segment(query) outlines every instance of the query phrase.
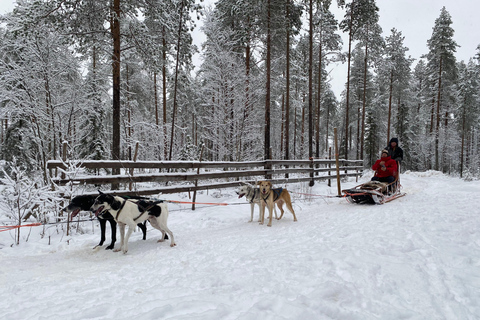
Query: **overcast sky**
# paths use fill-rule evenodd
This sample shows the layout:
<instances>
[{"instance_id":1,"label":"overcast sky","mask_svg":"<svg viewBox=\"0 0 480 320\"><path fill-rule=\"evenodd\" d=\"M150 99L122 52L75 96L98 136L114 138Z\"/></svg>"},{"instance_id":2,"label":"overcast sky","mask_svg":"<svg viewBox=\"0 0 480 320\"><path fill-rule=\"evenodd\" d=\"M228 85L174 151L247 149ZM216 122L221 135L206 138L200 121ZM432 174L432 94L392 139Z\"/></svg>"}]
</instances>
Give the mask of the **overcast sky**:
<instances>
[{"instance_id":1,"label":"overcast sky","mask_svg":"<svg viewBox=\"0 0 480 320\"><path fill-rule=\"evenodd\" d=\"M441 9L444 5L452 17L452 27L455 31L454 38L459 46L456 56L458 61L462 60L467 61L475 55L477 46L480 45L480 19L477 18L480 11L480 0L376 0L379 10L380 24L386 37L394 27L405 36L404 45L410 49L406 54L418 60L420 56L428 52L427 41L431 36L435 20L439 17ZM346 77L346 65L337 65L332 73L334 78L331 82L337 97L343 89ZM15 1L9 0L0 0L0 13L5 13L12 10ZM342 19L344 13L335 9L338 21ZM195 42L199 45L203 38L198 36L194 32ZM348 44L344 39L344 51ZM212 3L216 0L207 0L206 3ZM332 8L336 7L336 1L334 0Z\"/></svg>"},{"instance_id":2,"label":"overcast sky","mask_svg":"<svg viewBox=\"0 0 480 320\"><path fill-rule=\"evenodd\" d=\"M452 20L452 27L455 31L453 38L460 47L457 50L456 56L458 61L464 60L466 62L476 54L476 48L480 43L480 19L475 16L480 10L480 0L377 0L376 3L379 8L379 23L382 28L384 36L391 36L391 28L396 28L405 37L404 42L404 46L408 48L407 54L415 59L414 66L422 55L428 53L427 40L431 38L435 20L440 16L440 12L443 6L450 13ZM345 86L347 69L346 64L339 64L335 66L331 66L332 70L331 74L333 78L331 80L332 87L338 99ZM335 9L336 18L340 21L345 13L339 9ZM348 39L347 35L343 35L344 43L343 45L344 51L348 50ZM332 9L337 7L332 4ZM335 0L331 2L336 4Z\"/></svg>"}]
</instances>

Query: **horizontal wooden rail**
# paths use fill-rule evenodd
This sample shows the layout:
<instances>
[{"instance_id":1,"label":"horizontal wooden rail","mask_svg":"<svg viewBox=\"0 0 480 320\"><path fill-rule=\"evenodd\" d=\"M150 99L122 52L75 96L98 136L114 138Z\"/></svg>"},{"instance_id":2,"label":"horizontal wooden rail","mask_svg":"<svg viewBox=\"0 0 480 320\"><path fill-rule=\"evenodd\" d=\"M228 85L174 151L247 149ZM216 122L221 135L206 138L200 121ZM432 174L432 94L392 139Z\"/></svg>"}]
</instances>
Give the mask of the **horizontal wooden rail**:
<instances>
[{"instance_id":1,"label":"horizontal wooden rail","mask_svg":"<svg viewBox=\"0 0 480 320\"><path fill-rule=\"evenodd\" d=\"M216 189L237 187L245 183L255 184L255 181L251 180L219 183L200 185L195 186L194 184L189 185L155 188L142 189L130 191L128 190L121 190L101 191L105 193L122 196L130 195L147 196L149 195L168 194ZM270 180L273 185L280 185L289 183L308 182L312 180L309 176L304 178L289 178L291 179L283 178ZM323 181L336 178L336 176L322 176L318 177L314 177L315 181ZM340 174L340 178L347 177L353 177L359 175L354 173L350 173L348 174ZM86 192L85 195L98 195L98 192Z\"/></svg>"},{"instance_id":2,"label":"horizontal wooden rail","mask_svg":"<svg viewBox=\"0 0 480 320\"><path fill-rule=\"evenodd\" d=\"M79 161L76 164L77 167L92 169L108 168L113 169L131 168L138 169L184 169L211 168L219 168L226 167L231 168L254 167L264 166L265 161L245 162L210 162L188 161L126 161L97 160L99 161L91 160L84 161ZM51 169L60 168L65 170L68 166L61 160L51 160L47 162L47 169Z\"/></svg>"},{"instance_id":3,"label":"horizontal wooden rail","mask_svg":"<svg viewBox=\"0 0 480 320\"><path fill-rule=\"evenodd\" d=\"M120 183L127 183L131 182L135 183L146 182L159 182L182 181L189 181L226 178L234 178L250 176L261 176L265 175L266 170L250 170L246 171L230 171L218 172L200 173L198 174L193 172L181 173L142 174L138 174L133 176L129 175L94 176L77 177L73 180L82 184L93 184L97 185L101 184ZM69 179L64 179L52 178L52 182L57 184L64 185L72 181Z\"/></svg>"},{"instance_id":4,"label":"horizontal wooden rail","mask_svg":"<svg viewBox=\"0 0 480 320\"><path fill-rule=\"evenodd\" d=\"M275 185L298 182L312 182L337 178L335 160L314 159L312 160L275 160L240 162L211 162L189 161L95 161L91 160L81 161L77 160L67 161L51 160L46 163L51 175L54 171L56 175L60 168L61 176L51 177L51 183L57 186L68 185L94 185L98 186L108 184L116 185L120 184L131 185L135 183L156 183L177 182L177 186L169 186L154 188L148 188L144 186L140 189L130 191L113 190L106 193L122 195L134 194L139 195L149 195L163 193L174 193L232 187L238 186L241 181L250 183L270 177L270 181ZM340 165L338 169L343 172L337 177L359 176L363 171L363 160L339 160ZM124 169L125 174L117 175L91 175L80 169L108 169ZM141 173L133 173L133 169L149 170L158 170L161 172ZM69 170L76 172L73 178ZM224 182L218 181L223 179L232 180Z\"/></svg>"},{"instance_id":5,"label":"horizontal wooden rail","mask_svg":"<svg viewBox=\"0 0 480 320\"><path fill-rule=\"evenodd\" d=\"M186 169L209 168L220 168L224 167L231 168L261 167L270 164L273 166L302 166L335 164L335 160L319 159L312 160L274 160L242 162L216 162L212 161L207 162L193 161L133 161L123 160L119 161L105 160L100 160L70 161L70 163L79 168L96 169L108 168L113 169L131 168L138 169ZM66 170L68 167L67 163L60 160L49 160L47 163L47 169L61 169ZM363 160L339 160L339 162L357 164L363 163Z\"/></svg>"}]
</instances>

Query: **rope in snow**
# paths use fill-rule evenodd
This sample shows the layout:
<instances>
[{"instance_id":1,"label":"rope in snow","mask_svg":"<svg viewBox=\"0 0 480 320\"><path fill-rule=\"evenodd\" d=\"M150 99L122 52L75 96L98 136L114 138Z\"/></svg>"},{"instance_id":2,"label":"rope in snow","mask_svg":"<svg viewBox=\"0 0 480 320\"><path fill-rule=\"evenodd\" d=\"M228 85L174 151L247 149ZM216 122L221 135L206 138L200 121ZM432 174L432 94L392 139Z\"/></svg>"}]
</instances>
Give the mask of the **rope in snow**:
<instances>
[{"instance_id":1,"label":"rope in snow","mask_svg":"<svg viewBox=\"0 0 480 320\"><path fill-rule=\"evenodd\" d=\"M323 197L330 198L341 198L345 196L341 196L335 195L336 196L330 195L325 195L313 194L305 193L291 192L290 190L290 193L298 194L302 195L313 196Z\"/></svg>"},{"instance_id":2,"label":"rope in snow","mask_svg":"<svg viewBox=\"0 0 480 320\"><path fill-rule=\"evenodd\" d=\"M226 206L230 204L226 203L212 203L194 202L181 201L171 200L165 200L163 201L171 203L188 204L196 204L211 205L215 205Z\"/></svg>"},{"instance_id":3,"label":"rope in snow","mask_svg":"<svg viewBox=\"0 0 480 320\"><path fill-rule=\"evenodd\" d=\"M20 225L4 226L0 226L0 232L5 231L11 230L22 227L29 227L40 226L43 224L39 223L30 223L32 224Z\"/></svg>"},{"instance_id":4,"label":"rope in snow","mask_svg":"<svg viewBox=\"0 0 480 320\"><path fill-rule=\"evenodd\" d=\"M20 225L8 225L0 226L0 232L5 231L11 230L22 227L27 227L44 226L62 224L69 223L66 221L57 221L59 222L39 223L35 223ZM92 219L75 220L71 220L70 223L85 222L89 222L95 220L94 218L90 218Z\"/></svg>"}]
</instances>

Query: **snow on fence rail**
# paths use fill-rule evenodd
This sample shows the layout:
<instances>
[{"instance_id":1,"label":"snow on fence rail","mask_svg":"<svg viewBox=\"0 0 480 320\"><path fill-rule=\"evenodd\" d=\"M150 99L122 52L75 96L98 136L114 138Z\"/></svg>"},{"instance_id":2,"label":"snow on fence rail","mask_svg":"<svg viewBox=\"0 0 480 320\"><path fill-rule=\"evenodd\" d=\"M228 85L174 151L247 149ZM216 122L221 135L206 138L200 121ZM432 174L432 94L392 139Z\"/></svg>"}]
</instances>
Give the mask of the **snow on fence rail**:
<instances>
[{"instance_id":1,"label":"snow on fence rail","mask_svg":"<svg viewBox=\"0 0 480 320\"><path fill-rule=\"evenodd\" d=\"M298 182L310 182L311 186L316 181L322 181L350 176L358 177L363 171L363 160L338 160L339 166L337 171L335 160L313 159L311 160L273 160L242 162L179 161L130 161L88 160L84 161L74 160L51 160L47 162L52 184L59 186L71 184L78 185L93 185L97 186L109 184L114 185L124 184L127 186L135 184L134 190L113 190L110 192L119 195L146 195L176 193L238 186L242 182L253 183L258 180L269 180L275 185ZM123 169L124 174L114 175L100 175L88 174L87 170L79 174L69 175L67 171L73 167L80 169L89 169L97 172L101 169ZM137 184L142 183L167 183L170 182L177 182L176 186L146 188Z\"/></svg>"}]
</instances>

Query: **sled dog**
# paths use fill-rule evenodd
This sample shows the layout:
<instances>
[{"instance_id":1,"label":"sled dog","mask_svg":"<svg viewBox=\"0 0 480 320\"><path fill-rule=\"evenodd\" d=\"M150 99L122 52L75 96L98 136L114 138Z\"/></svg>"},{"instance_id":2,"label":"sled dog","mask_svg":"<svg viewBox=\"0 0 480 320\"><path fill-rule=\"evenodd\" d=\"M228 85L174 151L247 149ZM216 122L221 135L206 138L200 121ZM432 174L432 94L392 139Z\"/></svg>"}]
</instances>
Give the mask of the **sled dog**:
<instances>
[{"instance_id":1,"label":"sled dog","mask_svg":"<svg viewBox=\"0 0 480 320\"><path fill-rule=\"evenodd\" d=\"M279 219L283 217L284 212L283 207L284 202L289 210L293 215L295 222L297 219L291 203L291 199L290 195L286 189L272 189L272 184L268 181L260 181L256 184L258 184L260 190L261 204L260 210L261 220L260 224L264 224L265 207L267 207L269 211L269 221L267 226L272 226L272 211L276 203L281 212Z\"/></svg>"},{"instance_id":2,"label":"sled dog","mask_svg":"<svg viewBox=\"0 0 480 320\"><path fill-rule=\"evenodd\" d=\"M81 211L89 211L95 200L97 196L93 195L80 195L74 197L71 201L67 207L63 208L63 211L69 213L71 218L75 217ZM113 249L116 241L116 228L117 224L114 219L112 215L107 211L103 211L98 215L100 226L101 234L101 238L99 244L94 247L94 249L97 247L102 246L106 238L106 222L109 221L111 228L111 243L105 248L108 250ZM143 240L147 239L146 238L146 222L142 223L137 223L138 227L142 230L143 236ZM143 199L140 197L132 197L138 199Z\"/></svg>"},{"instance_id":3,"label":"sled dog","mask_svg":"<svg viewBox=\"0 0 480 320\"><path fill-rule=\"evenodd\" d=\"M259 209L259 215L258 222L261 222L260 209L261 211L260 205L261 207L260 199L261 201L260 194L260 189L253 186L249 184L244 184L240 186L240 187L236 192L239 196L241 199L244 195L246 199L250 204L251 206L251 218L249 222L253 222L254 210L255 205L258 205ZM278 219L278 218L275 206L274 205L275 218Z\"/></svg>"},{"instance_id":4,"label":"sled dog","mask_svg":"<svg viewBox=\"0 0 480 320\"><path fill-rule=\"evenodd\" d=\"M139 200L136 202L124 199L122 197L105 194L101 192L90 209L97 214L105 210L108 210L120 227L121 243L120 248L113 251L122 251L124 254L128 252L128 241L137 223L140 223L148 220L152 226L162 232L162 238L157 242L163 242L166 232L170 238L170 247L176 246L173 234L167 226L167 221L169 212L166 204L161 201L153 201ZM125 235L125 226L128 225L128 231Z\"/></svg>"}]
</instances>

